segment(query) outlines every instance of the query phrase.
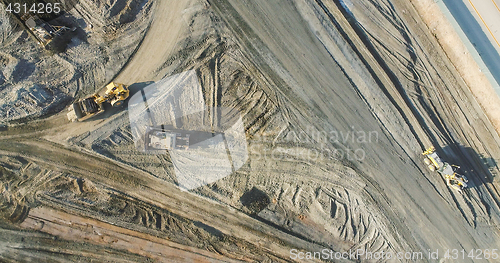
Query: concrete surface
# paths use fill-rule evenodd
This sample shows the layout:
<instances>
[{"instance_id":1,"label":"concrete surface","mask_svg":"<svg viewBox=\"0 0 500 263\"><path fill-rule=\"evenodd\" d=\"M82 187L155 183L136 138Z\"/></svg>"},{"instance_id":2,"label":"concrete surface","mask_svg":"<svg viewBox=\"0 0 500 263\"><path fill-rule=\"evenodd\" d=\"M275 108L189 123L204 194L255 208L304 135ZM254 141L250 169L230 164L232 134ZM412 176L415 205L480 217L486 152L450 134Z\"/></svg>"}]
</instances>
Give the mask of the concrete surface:
<instances>
[{"instance_id":1,"label":"concrete surface","mask_svg":"<svg viewBox=\"0 0 500 263\"><path fill-rule=\"evenodd\" d=\"M500 25L500 10L498 6L497 0L462 0L458 1L446 0L438 1L438 5L442 8L445 14L450 14L449 18L465 44L485 75L487 76L496 92L500 97L500 33L499 29Z\"/></svg>"}]
</instances>

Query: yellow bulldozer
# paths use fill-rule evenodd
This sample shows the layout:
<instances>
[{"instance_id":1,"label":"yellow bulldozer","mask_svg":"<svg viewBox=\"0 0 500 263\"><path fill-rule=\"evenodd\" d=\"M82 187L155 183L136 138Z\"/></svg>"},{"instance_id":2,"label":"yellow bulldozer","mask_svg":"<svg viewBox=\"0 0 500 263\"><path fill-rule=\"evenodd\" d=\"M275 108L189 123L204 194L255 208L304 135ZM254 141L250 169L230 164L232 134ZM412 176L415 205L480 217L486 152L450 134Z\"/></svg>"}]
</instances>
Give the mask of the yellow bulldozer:
<instances>
[{"instance_id":1,"label":"yellow bulldozer","mask_svg":"<svg viewBox=\"0 0 500 263\"><path fill-rule=\"evenodd\" d=\"M467 188L468 179L463 175L456 173L456 170L460 167L453 165L451 165L441 159L435 151L435 149L432 145L431 147L421 154L425 156L424 161L425 163L431 171L436 171L444 177L446 181L448 186L462 193L463 189Z\"/></svg>"},{"instance_id":2,"label":"yellow bulldozer","mask_svg":"<svg viewBox=\"0 0 500 263\"><path fill-rule=\"evenodd\" d=\"M114 107L121 106L124 102L129 96L129 90L126 85L117 83L111 82L104 88L98 92L86 98L80 100L74 103L69 107L67 115L68 120L75 122L76 121L83 121L104 112L104 108L103 104L106 102L110 103Z\"/></svg>"}]
</instances>

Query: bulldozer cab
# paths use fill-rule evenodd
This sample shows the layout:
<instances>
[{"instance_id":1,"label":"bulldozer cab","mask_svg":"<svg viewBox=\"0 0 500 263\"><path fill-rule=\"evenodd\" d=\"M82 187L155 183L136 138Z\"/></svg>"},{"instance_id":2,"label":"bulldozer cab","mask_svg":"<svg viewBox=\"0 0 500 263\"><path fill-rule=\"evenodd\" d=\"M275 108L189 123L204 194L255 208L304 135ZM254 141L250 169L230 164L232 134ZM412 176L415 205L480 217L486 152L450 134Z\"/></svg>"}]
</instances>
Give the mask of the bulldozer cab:
<instances>
[{"instance_id":1,"label":"bulldozer cab","mask_svg":"<svg viewBox=\"0 0 500 263\"><path fill-rule=\"evenodd\" d=\"M454 173L454 174L450 176L446 176L446 181L448 186L459 191L461 194L463 190L463 189L467 188L467 184L468 180L462 175L461 175Z\"/></svg>"}]
</instances>

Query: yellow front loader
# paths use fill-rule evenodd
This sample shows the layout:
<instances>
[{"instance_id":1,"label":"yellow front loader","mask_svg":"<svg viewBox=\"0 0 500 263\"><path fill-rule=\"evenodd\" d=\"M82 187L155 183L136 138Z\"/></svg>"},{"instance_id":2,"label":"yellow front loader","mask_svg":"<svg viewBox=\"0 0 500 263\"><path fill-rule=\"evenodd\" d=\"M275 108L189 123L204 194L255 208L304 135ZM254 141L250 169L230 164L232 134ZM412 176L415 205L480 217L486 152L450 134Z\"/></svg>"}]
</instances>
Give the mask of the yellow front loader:
<instances>
[{"instance_id":1,"label":"yellow front loader","mask_svg":"<svg viewBox=\"0 0 500 263\"><path fill-rule=\"evenodd\" d=\"M124 102L129 96L129 90L126 85L117 83L111 82L104 88L98 92L86 98L80 100L74 103L69 107L67 116L69 121L83 121L104 112L103 104L106 102L110 103L114 107L121 106Z\"/></svg>"},{"instance_id":2,"label":"yellow front loader","mask_svg":"<svg viewBox=\"0 0 500 263\"><path fill-rule=\"evenodd\" d=\"M431 171L436 171L444 177L446 181L448 186L462 193L463 189L467 188L467 183L468 181L466 177L457 173L456 174L456 169L460 167L448 164L447 162L442 161L442 160L435 151L435 149L432 145L431 147L421 154L425 155L424 161L425 163Z\"/></svg>"}]
</instances>

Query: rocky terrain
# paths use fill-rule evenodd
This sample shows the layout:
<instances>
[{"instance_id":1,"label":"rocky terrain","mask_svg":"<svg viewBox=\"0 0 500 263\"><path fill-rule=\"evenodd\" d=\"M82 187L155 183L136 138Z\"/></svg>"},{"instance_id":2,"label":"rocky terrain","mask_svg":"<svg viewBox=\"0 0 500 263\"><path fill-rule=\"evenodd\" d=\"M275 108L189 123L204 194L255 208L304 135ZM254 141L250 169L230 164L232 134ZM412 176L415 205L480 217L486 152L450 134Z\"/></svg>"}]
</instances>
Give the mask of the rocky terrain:
<instances>
[{"instance_id":1,"label":"rocky terrain","mask_svg":"<svg viewBox=\"0 0 500 263\"><path fill-rule=\"evenodd\" d=\"M51 114L64 108L76 97L89 95L111 81L126 63L137 47L142 39L151 19L151 10L152 2L145 0L127 1L82 1L63 16L49 23L78 29L78 35L72 39L65 52L54 55L42 48L15 20L14 16L4 11L3 3L0 16L1 46L0 61L2 70L0 76L0 122L6 122L14 120L35 119L41 116Z\"/></svg>"}]
</instances>

